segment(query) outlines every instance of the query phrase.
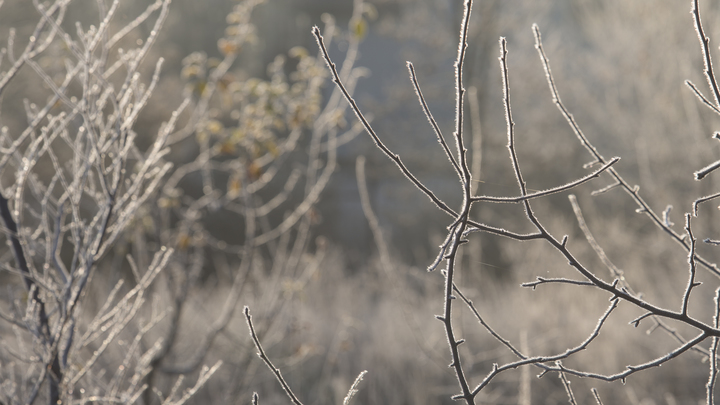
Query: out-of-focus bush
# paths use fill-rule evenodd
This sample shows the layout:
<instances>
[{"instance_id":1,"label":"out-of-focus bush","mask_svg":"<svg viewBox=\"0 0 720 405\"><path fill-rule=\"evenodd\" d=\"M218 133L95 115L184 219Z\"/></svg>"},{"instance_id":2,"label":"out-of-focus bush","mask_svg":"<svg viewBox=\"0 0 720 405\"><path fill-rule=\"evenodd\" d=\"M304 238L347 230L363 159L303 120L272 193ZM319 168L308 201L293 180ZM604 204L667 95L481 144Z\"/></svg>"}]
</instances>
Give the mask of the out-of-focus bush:
<instances>
[{"instance_id":1,"label":"out-of-focus bush","mask_svg":"<svg viewBox=\"0 0 720 405\"><path fill-rule=\"evenodd\" d=\"M239 300L259 306L259 312L277 324L266 326L264 336L278 336L289 346L295 334L287 305L316 277L328 249L325 239L315 239L309 230L320 220L315 206L336 166L336 148L359 131L342 123L344 106L336 91L324 89L327 74L319 61L301 46L275 58L261 78L248 77L238 60L258 39L253 17L264 1L242 0L227 14L225 33L210 54L195 52L184 58L177 79L164 80L162 52L155 43L171 10L170 1L159 0L149 5L99 1L90 6L77 1L59 0L22 9L29 4L2 3L3 13L14 13L16 29L7 30L0 68L0 93L2 97L0 177L0 211L8 244L4 252L2 279L11 287L2 293L2 334L0 399L4 403L141 403L226 402L237 395L248 395L248 384L256 381L245 331L237 333L235 309ZM351 43L343 72L350 81L359 74L354 65L359 37L337 29L337 36ZM323 16L326 29L336 30L332 16ZM303 363L307 352L294 359Z\"/></svg>"}]
</instances>

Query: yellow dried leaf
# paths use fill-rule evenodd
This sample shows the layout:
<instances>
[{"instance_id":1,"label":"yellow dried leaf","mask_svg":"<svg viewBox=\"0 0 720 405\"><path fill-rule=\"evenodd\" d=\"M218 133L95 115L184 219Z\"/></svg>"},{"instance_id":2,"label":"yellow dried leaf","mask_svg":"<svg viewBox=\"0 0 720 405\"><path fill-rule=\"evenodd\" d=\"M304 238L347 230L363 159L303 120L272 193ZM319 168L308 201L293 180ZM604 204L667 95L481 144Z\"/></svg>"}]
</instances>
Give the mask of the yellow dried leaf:
<instances>
[{"instance_id":1,"label":"yellow dried leaf","mask_svg":"<svg viewBox=\"0 0 720 405\"><path fill-rule=\"evenodd\" d=\"M178 235L178 239L177 243L180 250L185 250L190 246L191 240L190 236L187 234L183 232Z\"/></svg>"},{"instance_id":2,"label":"yellow dried leaf","mask_svg":"<svg viewBox=\"0 0 720 405\"><path fill-rule=\"evenodd\" d=\"M367 32L367 24L364 18L358 18L351 22L351 28L354 36L359 40L363 39Z\"/></svg>"},{"instance_id":3,"label":"yellow dried leaf","mask_svg":"<svg viewBox=\"0 0 720 405\"><path fill-rule=\"evenodd\" d=\"M229 141L226 141L221 144L220 149L220 153L226 155L231 155L235 153L236 149L235 144Z\"/></svg>"},{"instance_id":4,"label":"yellow dried leaf","mask_svg":"<svg viewBox=\"0 0 720 405\"><path fill-rule=\"evenodd\" d=\"M238 176L234 176L229 179L228 184L228 194L230 197L234 197L238 196L241 190L242 184L241 180Z\"/></svg>"},{"instance_id":5,"label":"yellow dried leaf","mask_svg":"<svg viewBox=\"0 0 720 405\"><path fill-rule=\"evenodd\" d=\"M253 162L249 165L248 170L248 174L251 180L255 181L255 180L259 179L262 174L262 168L254 162Z\"/></svg>"},{"instance_id":6,"label":"yellow dried leaf","mask_svg":"<svg viewBox=\"0 0 720 405\"><path fill-rule=\"evenodd\" d=\"M276 143L272 140L268 140L270 141L265 142L265 146L269 152L273 157L277 157L279 153L278 154L278 149Z\"/></svg>"},{"instance_id":7,"label":"yellow dried leaf","mask_svg":"<svg viewBox=\"0 0 720 405\"><path fill-rule=\"evenodd\" d=\"M224 128L223 124L220 122L216 120L210 120L206 125L207 128L210 133L216 135L220 133Z\"/></svg>"},{"instance_id":8,"label":"yellow dried leaf","mask_svg":"<svg viewBox=\"0 0 720 405\"><path fill-rule=\"evenodd\" d=\"M218 48L222 54L227 56L227 55L235 53L239 50L239 46L235 42L227 40L228 39L222 38L218 41Z\"/></svg>"},{"instance_id":9,"label":"yellow dried leaf","mask_svg":"<svg viewBox=\"0 0 720 405\"><path fill-rule=\"evenodd\" d=\"M198 96L202 96L206 87L207 83L207 82L203 80L199 80L194 86L193 89L193 93Z\"/></svg>"},{"instance_id":10,"label":"yellow dried leaf","mask_svg":"<svg viewBox=\"0 0 720 405\"><path fill-rule=\"evenodd\" d=\"M239 128L237 128L232 131L232 133L231 138L235 141L239 141L243 139L245 136L245 132Z\"/></svg>"}]
</instances>

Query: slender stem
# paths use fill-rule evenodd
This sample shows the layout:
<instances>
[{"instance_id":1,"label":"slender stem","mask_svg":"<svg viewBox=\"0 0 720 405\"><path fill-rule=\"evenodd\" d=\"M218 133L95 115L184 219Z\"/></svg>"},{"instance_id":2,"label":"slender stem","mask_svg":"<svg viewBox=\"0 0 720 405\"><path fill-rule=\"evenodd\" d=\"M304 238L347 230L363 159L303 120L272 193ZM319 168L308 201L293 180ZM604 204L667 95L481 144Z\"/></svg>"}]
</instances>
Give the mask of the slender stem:
<instances>
[{"instance_id":1,"label":"slender stem","mask_svg":"<svg viewBox=\"0 0 720 405\"><path fill-rule=\"evenodd\" d=\"M688 254L689 274L689 279L683 297L681 312L683 315L687 315L690 296L693 288L700 284L695 281L696 273L695 250L696 241L691 228L691 216L688 212L686 215L686 223L685 228L690 242L690 249Z\"/></svg>"},{"instance_id":2,"label":"slender stem","mask_svg":"<svg viewBox=\"0 0 720 405\"><path fill-rule=\"evenodd\" d=\"M457 218L457 214L445 203L440 199L428 188L417 179L404 164L398 155L393 152L383 143L361 111L357 104L343 83L338 72L335 64L330 57L319 29L316 25L311 32L315 37L324 59L332 74L334 83L338 86L357 117L373 140L377 147L381 149L398 167L404 175L442 210L451 215L452 217Z\"/></svg>"},{"instance_id":3,"label":"slender stem","mask_svg":"<svg viewBox=\"0 0 720 405\"><path fill-rule=\"evenodd\" d=\"M265 352L258 338L252 322L252 317L250 313L249 307L245 306L244 309L244 313L252 339L258 351L258 355L273 373L287 395L295 405L302 405L302 404L295 395L281 374L280 370L274 366Z\"/></svg>"},{"instance_id":4,"label":"slender stem","mask_svg":"<svg viewBox=\"0 0 720 405\"><path fill-rule=\"evenodd\" d=\"M437 136L438 140L458 175L462 179L462 172L445 139L427 104L419 85L413 64L407 61L407 65L412 83L421 105L426 116Z\"/></svg>"},{"instance_id":5,"label":"slender stem","mask_svg":"<svg viewBox=\"0 0 720 405\"><path fill-rule=\"evenodd\" d=\"M718 362L717 355L719 339L718 336L713 336L710 347L709 354L709 361L710 365L709 376L706 388L707 388L706 395L707 405L714 405L714 388L717 380L718 368ZM715 295L715 315L714 313L713 323L716 328L720 325L720 288L717 288Z\"/></svg>"},{"instance_id":6,"label":"slender stem","mask_svg":"<svg viewBox=\"0 0 720 405\"><path fill-rule=\"evenodd\" d=\"M699 9L699 0L693 0L691 13L693 14L693 19L698 37L701 44L704 66L704 73L706 76L708 83L712 90L715 102L714 105L720 108L720 89L714 74L714 71L711 57L710 44L709 45L710 39L705 34L701 21Z\"/></svg>"},{"instance_id":7,"label":"slender stem","mask_svg":"<svg viewBox=\"0 0 720 405\"><path fill-rule=\"evenodd\" d=\"M471 202L493 202L502 203L506 202L511 203L517 203L569 190L596 178L620 160L620 157L615 157L595 171L581 178L557 187L532 193L514 197L506 197L484 196L472 197Z\"/></svg>"},{"instance_id":8,"label":"slender stem","mask_svg":"<svg viewBox=\"0 0 720 405\"><path fill-rule=\"evenodd\" d=\"M535 36L535 46L537 50L546 75L546 80L550 89L553 101L570 126L578 139L590 154L594 157L595 161L602 164L607 162L598 151L589 141L582 131L572 115L561 100L550 67L549 61L545 53L542 43L541 33L537 25L534 23L532 28ZM608 189L618 186L622 187L632 198L639 207L637 212L645 213L657 226L668 234L687 251L691 248L685 240L685 236L678 233L662 220L661 216L654 212L639 194L639 186L632 187L625 180L614 168L610 168L608 172L615 180L617 184L612 184ZM720 271L716 264L698 255L695 255L695 260L716 276L720 277Z\"/></svg>"}]
</instances>

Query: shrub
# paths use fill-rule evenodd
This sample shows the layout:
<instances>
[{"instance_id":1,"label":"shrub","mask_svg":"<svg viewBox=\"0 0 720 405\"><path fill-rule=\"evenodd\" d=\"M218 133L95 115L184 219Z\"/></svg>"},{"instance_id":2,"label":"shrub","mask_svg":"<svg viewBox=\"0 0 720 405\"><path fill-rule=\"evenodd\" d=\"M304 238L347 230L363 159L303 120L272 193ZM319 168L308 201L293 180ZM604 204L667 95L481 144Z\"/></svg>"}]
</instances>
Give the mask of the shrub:
<instances>
[{"instance_id":1,"label":"shrub","mask_svg":"<svg viewBox=\"0 0 720 405\"><path fill-rule=\"evenodd\" d=\"M268 68L268 78L244 78L237 57L257 40L251 16L262 0L241 1L227 17L226 35L218 40L218 58L197 52L184 58L179 91L169 94L158 93L163 58L156 60L148 78L147 60L170 11L170 0L157 0L132 16L132 3L96 1L97 21L65 21L69 15L90 19L85 2L59 0L46 3L34 2L35 30L10 30L1 60L0 93L7 95L0 140L2 145L0 211L8 243L3 260L4 282L21 288L3 292L0 403L184 403L206 386L201 403L233 395L232 387L241 387L238 370L245 371L250 353L241 344L228 349L226 340L239 341L232 325L238 298L258 304L262 313L282 321L286 301L302 289L325 256L325 240L313 240L310 231L318 216L314 207L336 166L336 147L359 133L359 128L341 128L344 107L338 94L324 97L322 88L327 76L321 62L299 46L276 58ZM352 82L358 73L353 66L358 41L352 36L343 74ZM167 121L154 133L149 132L150 114L164 114ZM251 288L259 283L275 294L253 294ZM327 16L325 29L334 30L334 20ZM292 285L283 280L294 276Z\"/></svg>"}]
</instances>

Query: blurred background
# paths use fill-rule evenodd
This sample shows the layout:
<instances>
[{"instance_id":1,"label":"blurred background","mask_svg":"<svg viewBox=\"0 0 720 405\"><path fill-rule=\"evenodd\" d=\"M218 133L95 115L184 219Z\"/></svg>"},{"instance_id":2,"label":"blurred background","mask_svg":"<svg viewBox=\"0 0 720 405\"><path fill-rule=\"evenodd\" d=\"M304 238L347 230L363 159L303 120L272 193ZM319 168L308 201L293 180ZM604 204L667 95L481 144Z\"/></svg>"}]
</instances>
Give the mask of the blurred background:
<instances>
[{"instance_id":1,"label":"blurred background","mask_svg":"<svg viewBox=\"0 0 720 405\"><path fill-rule=\"evenodd\" d=\"M631 182L641 183L645 197L663 207L667 204L682 206L679 195L689 195L688 175L713 159L717 145L705 141L713 129L709 112L699 106L684 82L704 83L698 45L686 4L637 2L632 5L585 0L527 1L479 1L474 5L465 71L466 88L475 87L479 116L479 128L473 128L468 118L466 130L482 137L479 192L497 195L513 195L516 190L505 147L506 134L500 84L498 38L508 38L511 95L518 136L520 159L526 164L529 188L542 189L577 177L588 158L552 102L535 48L530 25L539 24L561 94L587 135L605 156L622 156L620 167ZM451 206L459 204L459 186L418 103L407 73L406 60L414 64L422 90L446 137L452 136L454 112L454 66L462 1L382 0L367 3L373 7L360 46L357 65L364 69L355 97L386 144L403 158L413 172ZM362 264L375 247L360 207L354 172L355 156L364 155L368 158L368 181L373 204L392 241L391 245L403 261L421 266L433 257L432 251L449 220L415 189L374 146L365 134L340 147L338 171L321 199L322 220L316 231L337 241L346 251L350 267ZM267 67L279 55L298 45L316 53L310 27L321 24L324 12L336 17L338 27L346 28L353 12L353 0L272 0L255 9L251 19L257 30L257 40L240 54L234 72L241 78L269 78ZM194 52L203 52L210 58L222 56L217 45L225 30L225 20L236 2L219 0L204 2L174 0L168 19L148 60L165 59L158 97L180 98L184 86L179 85L183 59ZM20 38L31 31L36 14L31 3L19 1L0 16L2 25L17 27ZM157 102L144 111L138 131L153 134L174 104ZM716 25L715 4L706 5L707 32L712 38ZM146 2L121 1L124 17L132 17ZM90 8L71 9L66 20L94 18ZM22 103L6 103L7 120L22 119L14 114ZM490 218L497 206L480 207L477 218ZM338 59L348 43L342 40L330 51ZM495 246L488 240L486 256L492 265ZM346 114L347 126L356 123L353 115ZM698 164L687 163L687 156L693 156ZM23 92L22 84L11 90Z\"/></svg>"},{"instance_id":2,"label":"blurred background","mask_svg":"<svg viewBox=\"0 0 720 405\"><path fill-rule=\"evenodd\" d=\"M539 25L562 96L587 135L606 157L621 156L620 168L630 181L640 184L648 201L656 201L659 211L668 203L685 211L683 197L695 198L689 187L701 186L687 180L697 166L712 162L718 146L706 140L713 130L710 113L699 105L683 81L703 82L700 54L687 4L638 2L631 4L576 0L559 1L481 1L473 6L469 52L465 67L466 88L476 88L481 128L473 128L467 119L467 132L476 131L482 136L482 168L478 186L481 193L512 196L516 190L506 151L506 132L501 97L498 42L500 36L508 37L511 94L521 159L527 169L529 188L543 189L578 177L589 159L552 103L530 29L533 22ZM421 86L435 117L447 137L452 134L454 113L454 64L462 5L460 0L436 1L369 1L376 11L361 42L357 65L367 69L357 88L356 98L364 112L372 117L376 131L420 179L452 206L459 204L458 184L416 99L404 62L414 63ZM401 175L364 134L339 148L339 168L321 201L322 221L316 232L330 236L347 250L348 265L360 265L375 248L360 206L355 184L354 163L356 155L367 156L370 193L374 206L392 241L391 245L403 261L421 266L434 257L432 252L449 221ZM252 18L258 29L258 42L240 57L239 66L247 77L266 77L266 67L278 55L299 44L314 53L316 47L309 28L320 23L323 12L333 14L339 27L346 27L352 13L353 1L276 0L259 7ZM179 73L182 57L199 50L218 57L217 38L222 36L224 17L232 7L232 2L201 3L177 0L155 52L167 59L164 81ZM489 263L502 266L502 254L492 257L498 246L481 236ZM714 33L715 5L707 3L705 15L710 37ZM492 218L497 205L478 208L478 218ZM568 212L564 196L548 205L560 212ZM338 59L347 45L341 41L331 52ZM612 195L613 204L632 204ZM701 192L713 190L709 180ZM347 114L348 126L356 119Z\"/></svg>"},{"instance_id":3,"label":"blurred background","mask_svg":"<svg viewBox=\"0 0 720 405\"><path fill-rule=\"evenodd\" d=\"M508 38L510 90L519 159L530 189L543 190L587 175L583 165L592 161L553 103L534 44L531 24L538 23L561 97L589 139L606 158L621 156L616 167L629 183L640 185L641 194L658 213L672 204L671 219L680 233L692 200L720 189L717 175L696 183L692 173L720 157L718 141L709 139L720 123L683 83L688 79L707 92L700 50L687 1L561 0L487 0L474 3L465 68L465 88L470 88L465 131L473 162L479 170L477 194L513 196L519 193L509 161L498 58L498 38ZM389 404L453 403L448 398L457 391L442 330L432 316L441 309L442 276L426 272L451 222L380 152L364 132L338 148L338 166L314 210L312 234L330 245L318 273L301 291L288 294L278 277L267 289L259 281L247 302L271 290L288 300L281 325L266 334L269 352L298 394L309 403L338 403L359 371L369 369L356 403ZM420 180L453 208L460 204L461 188L419 105L405 63L412 61L425 97L447 139L454 130L454 69L462 0L375 0L368 3L356 66L363 67L354 97L378 134ZM556 252L540 242L522 243L484 234L473 234L463 256L459 282L492 326L533 354L555 353L582 342L606 308L608 296L570 286L549 286L532 291L518 286L539 276L576 277ZM593 197L590 193L611 183L603 176L574 190L595 238L633 286L653 303L678 308L687 277L686 253L642 215L628 196L618 189ZM226 18L237 2L226 0L174 0L166 23L145 65L149 76L158 56L166 59L158 90L138 121L136 132L151 139L184 95L183 60L195 51L220 59L217 40L225 35ZM332 14L339 28L347 31L353 11L353 0L268 0L252 11L257 40L240 54L232 71L238 81L272 78L268 66L280 55L299 45L316 55L318 51L310 27L323 25L323 14ZM596 386L607 403L695 403L703 398L707 366L688 353L668 366L629 379L626 385L577 380L578 397L590 401L588 386ZM626 325L640 312L623 304L597 345L573 361L574 366L610 374L661 355L677 345L669 335ZM565 192L534 203L539 218L558 238L567 233L573 252L606 281L612 279L581 234ZM283 403L282 391L263 366L244 360L237 363L200 397L211 400L215 388L241 382L225 397L249 403L248 391L260 390L262 403ZM471 379L479 382L494 363L513 359L467 312L458 314ZM354 163L360 154L366 157L369 198L386 237L395 275L382 271L377 246L361 208ZM520 205L483 204L475 208L474 219L520 233L533 230ZM16 26L19 38L29 35L38 15L29 1L8 1L0 15L0 27ZM478 398L483 403L518 403L524 372L505 373ZM24 126L22 97L30 97L21 79L2 96L3 126ZM555 375L528 384L534 404L565 402L565 395ZM698 277L707 284L698 289L694 315L709 321L717 278L703 271ZM243 346L243 353L253 353L241 318L221 338L219 353ZM718 213L714 204L705 204L696 225L698 238L718 238ZM720 42L720 4L707 1L702 10L708 37ZM208 291L196 295L187 319L198 319L208 312ZM121 2L129 17L148 5L143 0ZM73 9L66 20L94 18L91 7ZM340 61L350 45L342 37L329 50ZM703 244L697 250L713 262L718 249ZM357 119L347 110L339 126L350 129ZM174 146L169 159L183 160L182 145ZM223 235L227 222L215 221L217 235ZM327 80L321 94L329 98L332 83Z\"/></svg>"}]
</instances>

